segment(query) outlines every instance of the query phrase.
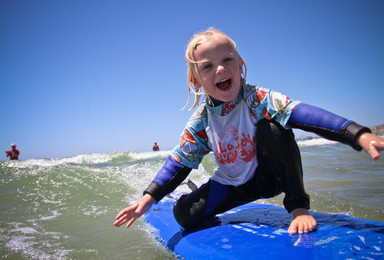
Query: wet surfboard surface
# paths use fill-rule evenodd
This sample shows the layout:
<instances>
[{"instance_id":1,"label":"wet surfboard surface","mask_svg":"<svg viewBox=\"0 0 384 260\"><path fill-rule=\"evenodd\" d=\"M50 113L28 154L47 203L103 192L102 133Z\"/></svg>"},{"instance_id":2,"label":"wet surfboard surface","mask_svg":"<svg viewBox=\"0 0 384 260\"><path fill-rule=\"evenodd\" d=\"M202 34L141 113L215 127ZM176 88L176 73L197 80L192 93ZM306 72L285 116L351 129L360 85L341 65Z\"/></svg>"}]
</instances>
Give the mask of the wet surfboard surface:
<instances>
[{"instance_id":1,"label":"wet surfboard surface","mask_svg":"<svg viewBox=\"0 0 384 260\"><path fill-rule=\"evenodd\" d=\"M287 232L291 219L289 215L284 208L271 205L251 203L238 207L224 213L209 221L202 228L191 230L185 230L174 220L172 208L175 202L175 198L165 198L149 210L145 215L146 221L154 227L155 236L164 246L173 251L176 257L182 259L384 259L384 222L373 221L354 218L339 214L333 214L310 212L318 222L318 229L312 233L291 235Z\"/></svg>"}]
</instances>

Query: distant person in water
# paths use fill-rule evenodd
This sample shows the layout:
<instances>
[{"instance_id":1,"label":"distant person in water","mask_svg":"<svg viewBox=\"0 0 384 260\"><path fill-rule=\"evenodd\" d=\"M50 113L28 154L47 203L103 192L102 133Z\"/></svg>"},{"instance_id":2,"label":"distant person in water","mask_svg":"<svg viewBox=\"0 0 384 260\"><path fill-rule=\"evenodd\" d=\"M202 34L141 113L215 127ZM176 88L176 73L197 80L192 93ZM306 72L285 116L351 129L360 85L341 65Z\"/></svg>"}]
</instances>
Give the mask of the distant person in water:
<instances>
[{"instance_id":1,"label":"distant person in water","mask_svg":"<svg viewBox=\"0 0 384 260\"><path fill-rule=\"evenodd\" d=\"M7 151L5 151L7 157L10 157L10 160L18 160L18 157L20 153L19 150L16 149L16 144L11 144L12 149Z\"/></svg>"},{"instance_id":2,"label":"distant person in water","mask_svg":"<svg viewBox=\"0 0 384 260\"><path fill-rule=\"evenodd\" d=\"M158 147L157 142L155 142L152 149L154 150L152 151L159 151L159 145Z\"/></svg>"}]
</instances>

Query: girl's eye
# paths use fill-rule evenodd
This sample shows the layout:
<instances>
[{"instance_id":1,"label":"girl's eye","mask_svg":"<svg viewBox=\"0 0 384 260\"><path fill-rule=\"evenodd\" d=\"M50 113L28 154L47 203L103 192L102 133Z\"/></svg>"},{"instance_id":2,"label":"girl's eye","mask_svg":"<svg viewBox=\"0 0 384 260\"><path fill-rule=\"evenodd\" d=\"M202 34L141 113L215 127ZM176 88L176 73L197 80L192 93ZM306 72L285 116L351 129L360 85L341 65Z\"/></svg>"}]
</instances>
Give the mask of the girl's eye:
<instances>
[{"instance_id":1,"label":"girl's eye","mask_svg":"<svg viewBox=\"0 0 384 260\"><path fill-rule=\"evenodd\" d=\"M203 65L201 69L203 70L207 70L211 68L213 66L210 64L205 64L207 65Z\"/></svg>"},{"instance_id":2,"label":"girl's eye","mask_svg":"<svg viewBox=\"0 0 384 260\"><path fill-rule=\"evenodd\" d=\"M225 57L224 62L230 62L234 59L232 58L226 58Z\"/></svg>"}]
</instances>

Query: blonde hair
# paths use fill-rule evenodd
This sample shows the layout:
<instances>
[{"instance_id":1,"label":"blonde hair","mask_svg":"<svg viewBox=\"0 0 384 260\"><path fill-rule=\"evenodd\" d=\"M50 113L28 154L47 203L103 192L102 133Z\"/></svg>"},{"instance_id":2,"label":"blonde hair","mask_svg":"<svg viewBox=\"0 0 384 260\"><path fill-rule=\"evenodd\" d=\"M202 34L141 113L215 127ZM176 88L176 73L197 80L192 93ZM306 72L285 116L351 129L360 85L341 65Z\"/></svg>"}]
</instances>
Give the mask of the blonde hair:
<instances>
[{"instance_id":1,"label":"blonde hair","mask_svg":"<svg viewBox=\"0 0 384 260\"><path fill-rule=\"evenodd\" d=\"M188 70L187 78L188 84L188 98L186 103L183 109L185 109L189 103L191 94L191 91L194 95L194 102L192 106L189 110L192 110L199 102L201 95L205 94L205 92L201 91L200 87L196 87L195 84L200 83L201 87L204 89L200 75L197 65L198 65L195 59L194 52L197 46L201 44L205 41L208 41L215 37L224 37L229 43L233 49L236 55L239 59L242 66L244 66L244 77L242 77L242 81L245 82L246 71L246 67L244 62L242 58L239 54L236 48L236 43L227 35L221 31L211 27L206 30L202 32L197 33L192 36L188 43L185 56L187 64Z\"/></svg>"}]
</instances>

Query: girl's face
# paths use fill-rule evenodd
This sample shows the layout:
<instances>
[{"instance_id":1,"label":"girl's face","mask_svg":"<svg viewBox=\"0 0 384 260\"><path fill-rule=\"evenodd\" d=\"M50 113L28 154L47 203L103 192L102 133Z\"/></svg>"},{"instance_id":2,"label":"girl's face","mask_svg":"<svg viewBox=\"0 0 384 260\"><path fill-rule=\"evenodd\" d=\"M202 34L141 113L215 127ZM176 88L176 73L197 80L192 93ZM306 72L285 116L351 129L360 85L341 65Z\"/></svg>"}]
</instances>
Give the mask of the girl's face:
<instances>
[{"instance_id":1,"label":"girl's face","mask_svg":"<svg viewBox=\"0 0 384 260\"><path fill-rule=\"evenodd\" d=\"M226 102L232 101L238 94L241 87L241 82L242 66L239 59L231 45L229 44L228 40L221 36L217 36L208 41L206 41L201 44L197 45L194 53L196 61L198 62L197 66L202 82L204 89L207 94L215 99ZM200 82L194 85L200 87Z\"/></svg>"}]
</instances>

